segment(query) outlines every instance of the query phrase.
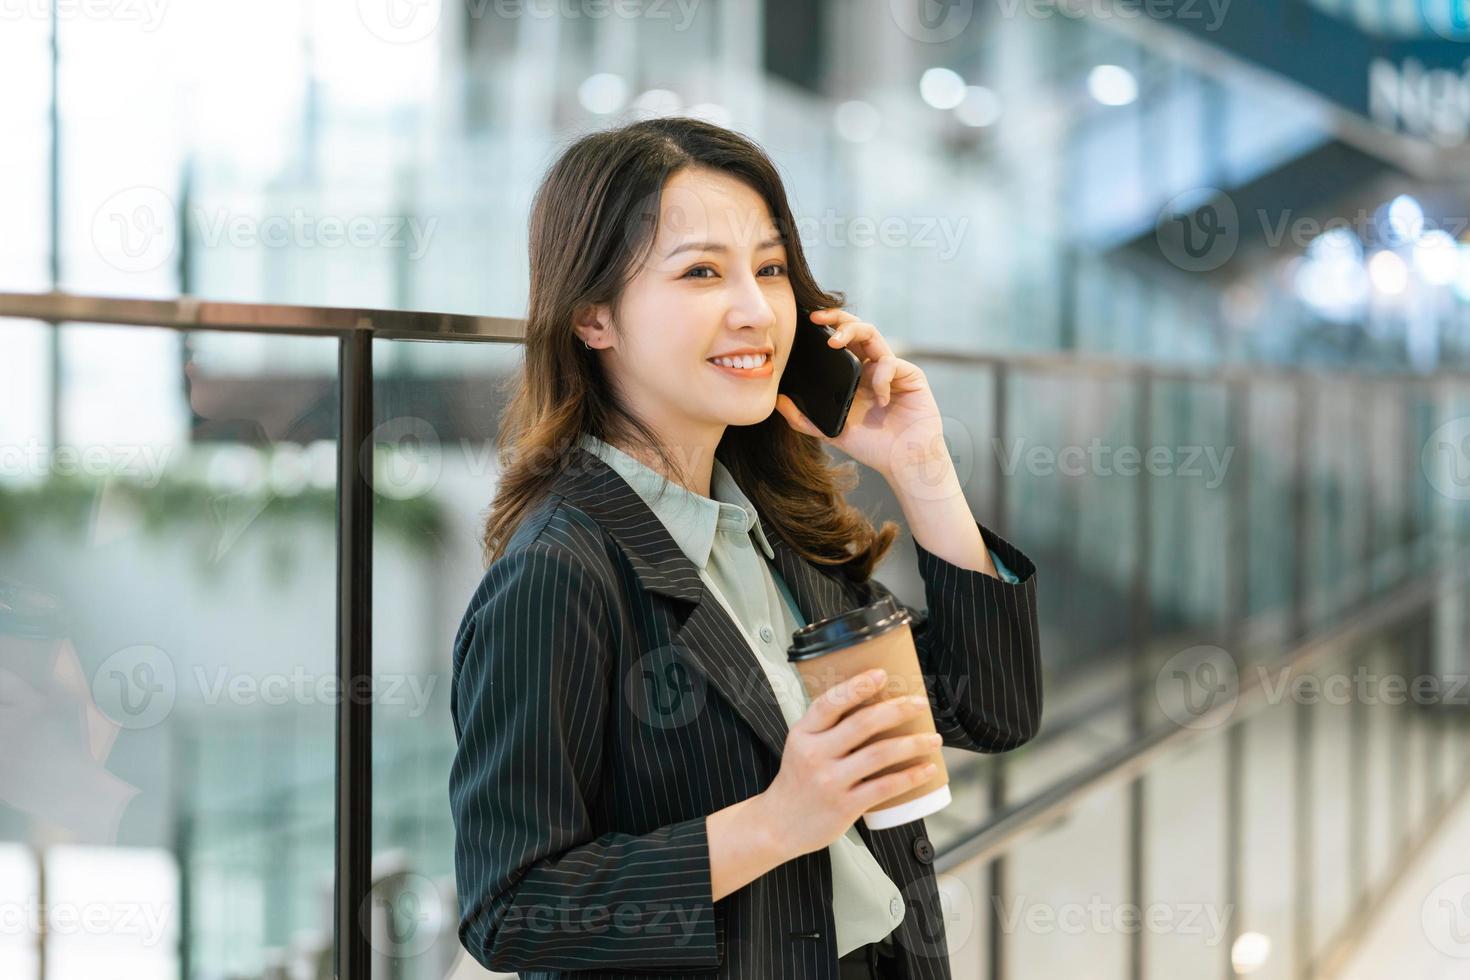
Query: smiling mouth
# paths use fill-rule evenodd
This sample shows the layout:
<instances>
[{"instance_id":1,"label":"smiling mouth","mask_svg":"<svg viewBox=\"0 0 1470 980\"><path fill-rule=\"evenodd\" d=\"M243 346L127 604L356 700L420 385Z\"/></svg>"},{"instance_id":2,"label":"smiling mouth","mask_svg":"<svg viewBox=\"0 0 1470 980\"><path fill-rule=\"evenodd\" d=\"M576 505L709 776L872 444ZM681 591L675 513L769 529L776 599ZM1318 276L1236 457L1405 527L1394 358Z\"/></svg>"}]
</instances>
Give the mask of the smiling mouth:
<instances>
[{"instance_id":1,"label":"smiling mouth","mask_svg":"<svg viewBox=\"0 0 1470 980\"><path fill-rule=\"evenodd\" d=\"M763 355L748 355L737 358L732 362L718 359L708 359L706 363L732 370L741 370L758 371L771 363L771 355L765 354Z\"/></svg>"}]
</instances>

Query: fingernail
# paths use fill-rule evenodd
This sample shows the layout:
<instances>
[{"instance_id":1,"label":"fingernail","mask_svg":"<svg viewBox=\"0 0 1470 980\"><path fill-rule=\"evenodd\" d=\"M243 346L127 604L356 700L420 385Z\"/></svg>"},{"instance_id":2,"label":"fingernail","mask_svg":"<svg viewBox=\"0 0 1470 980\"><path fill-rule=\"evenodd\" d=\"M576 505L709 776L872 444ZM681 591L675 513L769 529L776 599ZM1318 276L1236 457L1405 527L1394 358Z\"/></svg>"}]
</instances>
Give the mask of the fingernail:
<instances>
[{"instance_id":1,"label":"fingernail","mask_svg":"<svg viewBox=\"0 0 1470 980\"><path fill-rule=\"evenodd\" d=\"M915 705L928 703L928 699L926 695L913 695L908 698L909 703L915 704Z\"/></svg>"},{"instance_id":2,"label":"fingernail","mask_svg":"<svg viewBox=\"0 0 1470 980\"><path fill-rule=\"evenodd\" d=\"M873 682L882 682L886 677L886 673L882 668L873 670L868 676Z\"/></svg>"}]
</instances>

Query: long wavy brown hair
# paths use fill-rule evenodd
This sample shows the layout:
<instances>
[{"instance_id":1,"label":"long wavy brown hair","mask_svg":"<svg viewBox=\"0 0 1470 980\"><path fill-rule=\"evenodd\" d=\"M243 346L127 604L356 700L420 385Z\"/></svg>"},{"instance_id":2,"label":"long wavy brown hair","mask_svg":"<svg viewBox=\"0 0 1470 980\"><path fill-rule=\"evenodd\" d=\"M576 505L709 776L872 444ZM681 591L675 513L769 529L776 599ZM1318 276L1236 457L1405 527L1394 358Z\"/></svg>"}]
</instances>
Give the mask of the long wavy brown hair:
<instances>
[{"instance_id":1,"label":"long wavy brown hair","mask_svg":"<svg viewBox=\"0 0 1470 980\"><path fill-rule=\"evenodd\" d=\"M587 304L610 304L615 334L619 298L655 239L663 187L672 176L688 167L712 168L744 182L764 198L778 231L785 236L789 276L802 329L811 310L845 305L845 294L820 289L807 264L781 179L772 161L758 145L737 132L691 117L660 117L579 136L555 159L534 196L529 221L530 290L521 368L504 383L510 397L496 437L501 476L483 531L483 557L487 566L499 557L525 515L542 499L573 456L579 433L588 432L611 443L641 448L661 461L669 474L683 470L655 433L616 401L594 352L585 348L573 327L575 312ZM813 563L835 567L855 581L865 581L895 540L899 525L887 520L878 530L860 509L847 503L844 494L858 484L856 461L833 464L820 439L793 430L775 410L764 422L727 428L715 453L761 514L796 551Z\"/></svg>"}]
</instances>

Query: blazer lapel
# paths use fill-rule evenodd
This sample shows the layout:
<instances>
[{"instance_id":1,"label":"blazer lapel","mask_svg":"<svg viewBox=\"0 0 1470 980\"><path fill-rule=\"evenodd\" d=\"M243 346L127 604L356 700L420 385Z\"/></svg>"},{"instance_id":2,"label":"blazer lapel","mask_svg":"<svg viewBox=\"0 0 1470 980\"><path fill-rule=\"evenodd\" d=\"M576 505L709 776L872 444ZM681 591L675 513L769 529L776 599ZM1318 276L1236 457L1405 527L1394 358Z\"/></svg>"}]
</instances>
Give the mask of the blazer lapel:
<instances>
[{"instance_id":1,"label":"blazer lapel","mask_svg":"<svg viewBox=\"0 0 1470 980\"><path fill-rule=\"evenodd\" d=\"M618 473L593 454L577 446L574 460L557 479L554 489L598 522L619 543L642 589L692 606L670 641L672 648L725 699L778 759L783 754L788 728L769 681L741 630L702 582L697 568L679 548L660 519ZM808 623L845 611L852 602L841 584L803 559L779 535L762 515L762 527L774 551L776 570L781 574Z\"/></svg>"},{"instance_id":2,"label":"blazer lapel","mask_svg":"<svg viewBox=\"0 0 1470 980\"><path fill-rule=\"evenodd\" d=\"M834 616L853 608L854 599L837 575L827 573L798 554L779 534L771 522L761 515L761 526L772 547L776 569L789 587L801 610L807 624Z\"/></svg>"}]
</instances>

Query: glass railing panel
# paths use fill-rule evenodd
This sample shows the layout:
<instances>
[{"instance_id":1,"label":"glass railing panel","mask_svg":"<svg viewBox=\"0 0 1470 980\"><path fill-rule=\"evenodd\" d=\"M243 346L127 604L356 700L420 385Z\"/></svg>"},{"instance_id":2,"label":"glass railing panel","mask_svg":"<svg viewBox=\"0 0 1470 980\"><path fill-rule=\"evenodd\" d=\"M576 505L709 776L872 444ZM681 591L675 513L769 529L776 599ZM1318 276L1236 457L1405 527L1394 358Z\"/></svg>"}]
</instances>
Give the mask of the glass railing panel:
<instances>
[{"instance_id":1,"label":"glass railing panel","mask_svg":"<svg viewBox=\"0 0 1470 980\"><path fill-rule=\"evenodd\" d=\"M1254 627L1250 640L1272 650L1290 638L1289 612L1293 593L1292 566L1296 545L1292 530L1296 521L1291 490L1296 480L1297 452L1297 403L1293 388L1286 383L1259 381L1252 384L1246 411L1248 431L1246 450L1249 454L1249 514L1247 552L1247 615Z\"/></svg>"},{"instance_id":2,"label":"glass railing panel","mask_svg":"<svg viewBox=\"0 0 1470 980\"><path fill-rule=\"evenodd\" d=\"M945 940L953 980L980 980L990 976L989 961L991 952L995 906L990 897L993 893L991 882L992 865L987 862L972 862L962 867L935 875L945 926ZM937 943L928 937L922 937L917 942L916 951L929 955L937 948Z\"/></svg>"},{"instance_id":3,"label":"glass railing panel","mask_svg":"<svg viewBox=\"0 0 1470 980\"><path fill-rule=\"evenodd\" d=\"M0 32L0 89L8 93L0 103L0 131L9 134L0 161L0 212L5 214L5 234L0 237L0 289L43 290L50 285L50 189L52 185L48 147L50 86L47 80L50 68L49 24L44 16L25 16L18 8L5 19L5 30ZM32 7L24 13L41 13L47 7Z\"/></svg>"},{"instance_id":4,"label":"glass railing panel","mask_svg":"<svg viewBox=\"0 0 1470 980\"><path fill-rule=\"evenodd\" d=\"M1062 739L1067 743L1047 749L1047 755L1011 755L1006 764L1017 780L1007 790L1012 801L1020 784L1034 785L1033 777L1021 771L1057 773L1055 759L1066 757L1078 765L1122 744L1128 733L1128 692L1133 680L1131 661L1138 639L1132 614L1140 514L1135 504L1141 476L1118 464L1120 453L1136 445L1137 392L1128 380L1065 372L1054 375L1015 370L1008 372L1006 432L1000 446L1009 534L1037 563L1039 615L1046 657L1047 708L1039 741Z\"/></svg>"},{"instance_id":5,"label":"glass railing panel","mask_svg":"<svg viewBox=\"0 0 1470 980\"><path fill-rule=\"evenodd\" d=\"M1182 636L1197 642L1220 642L1227 592L1230 474L1235 455L1231 451L1224 386L1203 383L1156 381L1152 384L1150 430L1143 451L1156 456L1147 466L1150 525L1149 588L1151 599L1151 632L1157 637Z\"/></svg>"},{"instance_id":6,"label":"glass railing panel","mask_svg":"<svg viewBox=\"0 0 1470 980\"><path fill-rule=\"evenodd\" d=\"M1246 721L1243 737L1243 789L1241 801L1241 893L1237 919L1242 940L1231 953L1255 968L1250 975L1270 980L1285 980L1294 976L1295 923L1294 912L1294 816L1297 800L1298 773L1294 751L1295 723L1292 704L1276 703Z\"/></svg>"},{"instance_id":7,"label":"glass railing panel","mask_svg":"<svg viewBox=\"0 0 1470 980\"><path fill-rule=\"evenodd\" d=\"M1310 729L1310 781L1304 788L1311 796L1311 909L1313 956L1320 957L1337 935L1351 911L1354 897L1351 879L1354 844L1348 837L1354 808L1351 777L1354 715L1353 666L1350 657L1338 656L1314 671L1293 674L1293 684L1311 679L1314 685L1301 688L1299 709Z\"/></svg>"},{"instance_id":8,"label":"glass railing panel","mask_svg":"<svg viewBox=\"0 0 1470 980\"><path fill-rule=\"evenodd\" d=\"M67 906L108 908L115 917L101 930L50 930L44 952L55 976L88 975L124 964L137 975L256 975L289 959L331 959L332 935L322 916L332 889L334 819L336 393L333 381L286 395L267 384L245 391L210 373L184 373L179 334L159 329L67 324L60 345L67 358L58 400L61 439L0 476L0 574L14 590L0 636L0 662L8 685L0 845L38 851L25 883ZM35 329L0 320L0 364L21 360L35 379ZM275 350L334 344L329 338L277 338ZM158 355L172 350L172 373L156 374ZM44 437L49 423L27 420ZM32 953L40 934L26 931Z\"/></svg>"},{"instance_id":9,"label":"glass railing panel","mask_svg":"<svg viewBox=\"0 0 1470 980\"><path fill-rule=\"evenodd\" d=\"M1366 881L1372 885L1380 885L1393 867L1402 828L1400 823L1404 800L1399 783L1404 773L1404 761L1401 754L1402 706L1393 704L1389 698L1380 697L1364 703L1362 712L1365 782L1363 822L1365 852L1362 857ZM1366 646L1359 659L1368 677L1378 678L1379 685L1387 678L1399 676L1399 659L1387 639L1379 639Z\"/></svg>"},{"instance_id":10,"label":"glass railing panel","mask_svg":"<svg viewBox=\"0 0 1470 980\"><path fill-rule=\"evenodd\" d=\"M382 693L373 704L373 805L372 976L384 980L440 980L460 966L480 970L460 944L447 781L455 747L450 707L453 643L466 607L484 572L479 541L499 474L493 438L505 404L501 384L523 354L519 345L460 343L425 344L377 339L373 344L375 417L373 462L375 497L373 568L375 603L373 645L375 689ZM418 349L430 346L451 352L462 366L454 376L424 375L410 368Z\"/></svg>"},{"instance_id":11,"label":"glass railing panel","mask_svg":"<svg viewBox=\"0 0 1470 980\"><path fill-rule=\"evenodd\" d=\"M1141 900L1145 976L1193 977L1202 979L1223 977L1233 909L1228 906L1224 881L1226 857L1225 739L1209 737L1161 759L1144 778L1140 844L1144 879Z\"/></svg>"},{"instance_id":12,"label":"glass railing panel","mask_svg":"<svg viewBox=\"0 0 1470 980\"><path fill-rule=\"evenodd\" d=\"M1007 890L1003 895L985 897L999 917L1008 973L1014 976L1088 976L1103 980L1126 977L1130 938L1124 905L1128 891L1128 786L1120 785L1091 796L1072 813L1006 852Z\"/></svg>"},{"instance_id":13,"label":"glass railing panel","mask_svg":"<svg viewBox=\"0 0 1470 980\"><path fill-rule=\"evenodd\" d=\"M1366 386L1362 394L1365 417L1358 433L1369 464L1356 476L1367 488L1372 506L1368 545L1370 586L1375 591L1389 586L1401 574L1403 561L1403 520L1409 488L1413 481L1404 475L1417 473L1414 450L1404 444L1405 408L1401 389L1375 382Z\"/></svg>"}]
</instances>

